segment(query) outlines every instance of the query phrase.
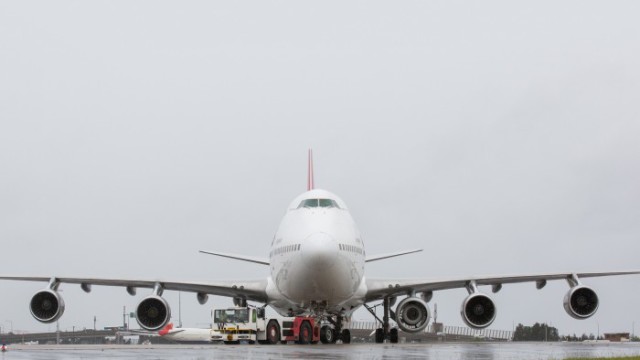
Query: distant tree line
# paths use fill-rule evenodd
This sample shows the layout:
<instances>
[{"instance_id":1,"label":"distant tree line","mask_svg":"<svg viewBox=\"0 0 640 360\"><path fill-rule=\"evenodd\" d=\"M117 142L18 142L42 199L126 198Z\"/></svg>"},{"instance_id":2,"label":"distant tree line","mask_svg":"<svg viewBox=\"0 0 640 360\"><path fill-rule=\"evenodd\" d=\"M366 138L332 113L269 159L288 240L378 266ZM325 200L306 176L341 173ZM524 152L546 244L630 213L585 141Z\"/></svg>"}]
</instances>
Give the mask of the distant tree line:
<instances>
[{"instance_id":1,"label":"distant tree line","mask_svg":"<svg viewBox=\"0 0 640 360\"><path fill-rule=\"evenodd\" d=\"M545 323L536 323L532 326L525 326L522 324L518 324L514 331L513 341L570 341L580 342L588 340L604 340L604 335L597 336L592 333L588 334L584 333L578 337L576 334L568 335L559 335L558 330L554 327L549 326ZM640 342L640 337L632 335L630 341L635 342Z\"/></svg>"},{"instance_id":2,"label":"distant tree line","mask_svg":"<svg viewBox=\"0 0 640 360\"><path fill-rule=\"evenodd\" d=\"M533 326L525 326L519 323L514 332L513 341L559 341L560 337L557 328L549 326L545 323L541 324L536 322Z\"/></svg>"}]
</instances>

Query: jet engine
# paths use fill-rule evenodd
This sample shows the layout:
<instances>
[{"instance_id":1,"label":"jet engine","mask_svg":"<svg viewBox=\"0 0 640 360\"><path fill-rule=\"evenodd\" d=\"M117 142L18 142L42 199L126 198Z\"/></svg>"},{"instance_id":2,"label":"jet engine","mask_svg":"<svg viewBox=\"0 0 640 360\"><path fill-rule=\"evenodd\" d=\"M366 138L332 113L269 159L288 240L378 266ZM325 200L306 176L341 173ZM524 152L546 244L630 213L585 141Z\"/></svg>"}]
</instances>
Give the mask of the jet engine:
<instances>
[{"instance_id":1,"label":"jet engine","mask_svg":"<svg viewBox=\"0 0 640 360\"><path fill-rule=\"evenodd\" d=\"M494 320L496 316L496 308L494 302L486 295L479 292L473 292L463 301L461 308L461 316L465 323L470 327L476 329L482 329L488 327Z\"/></svg>"},{"instance_id":2,"label":"jet engine","mask_svg":"<svg viewBox=\"0 0 640 360\"><path fill-rule=\"evenodd\" d=\"M65 308L64 301L57 291L49 289L45 289L38 292L33 296L30 302L30 310L33 317L37 320L43 323L50 323L54 322L60 318L64 312Z\"/></svg>"},{"instance_id":3,"label":"jet engine","mask_svg":"<svg viewBox=\"0 0 640 360\"><path fill-rule=\"evenodd\" d=\"M597 311L599 303L597 294L590 288L582 285L571 287L564 298L563 304L566 312L572 317L576 319L585 319L590 317Z\"/></svg>"},{"instance_id":4,"label":"jet engine","mask_svg":"<svg viewBox=\"0 0 640 360\"><path fill-rule=\"evenodd\" d=\"M160 296L154 294L147 297L141 301L137 307L136 314L136 318L139 325L144 329L150 331L156 331L164 327L169 322L171 315L170 307L169 306L165 299Z\"/></svg>"},{"instance_id":5,"label":"jet engine","mask_svg":"<svg viewBox=\"0 0 640 360\"><path fill-rule=\"evenodd\" d=\"M418 297L407 297L398 304L396 308L395 319L400 329L409 333L415 333L424 330L427 326L430 320L430 311L427 303Z\"/></svg>"}]
</instances>

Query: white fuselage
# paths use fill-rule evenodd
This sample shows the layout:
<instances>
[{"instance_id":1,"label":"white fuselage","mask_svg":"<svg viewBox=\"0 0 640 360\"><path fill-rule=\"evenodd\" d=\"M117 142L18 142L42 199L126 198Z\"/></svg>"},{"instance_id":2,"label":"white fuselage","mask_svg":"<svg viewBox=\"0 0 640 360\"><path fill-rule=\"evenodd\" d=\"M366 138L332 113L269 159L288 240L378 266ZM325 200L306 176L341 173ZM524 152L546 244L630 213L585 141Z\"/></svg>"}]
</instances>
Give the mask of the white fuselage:
<instances>
[{"instance_id":1,"label":"white fuselage","mask_svg":"<svg viewBox=\"0 0 640 360\"><path fill-rule=\"evenodd\" d=\"M270 253L271 276L267 290L271 306L282 315L323 314L349 314L362 304L366 290L364 279L365 252L362 238L344 202L335 195L327 191L315 189L302 194L291 203L274 237Z\"/></svg>"},{"instance_id":2,"label":"white fuselage","mask_svg":"<svg viewBox=\"0 0 640 360\"><path fill-rule=\"evenodd\" d=\"M176 328L160 334L160 336L172 341L183 343L207 343L211 342L211 329L187 328Z\"/></svg>"}]
</instances>

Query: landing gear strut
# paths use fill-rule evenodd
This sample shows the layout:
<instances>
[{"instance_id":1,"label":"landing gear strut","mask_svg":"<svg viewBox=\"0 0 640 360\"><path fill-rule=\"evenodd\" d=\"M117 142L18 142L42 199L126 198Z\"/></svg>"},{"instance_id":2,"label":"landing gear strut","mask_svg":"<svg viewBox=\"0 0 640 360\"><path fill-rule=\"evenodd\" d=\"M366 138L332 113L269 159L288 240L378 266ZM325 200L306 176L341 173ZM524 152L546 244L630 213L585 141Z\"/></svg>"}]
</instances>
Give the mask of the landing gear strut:
<instances>
[{"instance_id":1,"label":"landing gear strut","mask_svg":"<svg viewBox=\"0 0 640 360\"><path fill-rule=\"evenodd\" d=\"M398 329L395 328L391 329L389 320L390 318L390 300L387 296L383 300L383 318L382 320L376 315L374 307L370 307L365 304L366 309L381 323L382 327L376 329L375 334L375 343L383 343L385 339L389 339L390 343L398 343Z\"/></svg>"}]
</instances>

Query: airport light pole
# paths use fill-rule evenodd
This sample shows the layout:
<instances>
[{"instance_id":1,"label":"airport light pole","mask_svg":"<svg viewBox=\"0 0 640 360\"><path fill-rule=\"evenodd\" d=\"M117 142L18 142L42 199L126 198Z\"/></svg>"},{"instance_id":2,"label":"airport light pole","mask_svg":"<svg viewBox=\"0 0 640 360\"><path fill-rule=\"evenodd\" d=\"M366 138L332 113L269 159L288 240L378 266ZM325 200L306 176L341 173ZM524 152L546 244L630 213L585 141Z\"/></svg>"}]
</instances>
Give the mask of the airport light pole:
<instances>
[{"instance_id":1,"label":"airport light pole","mask_svg":"<svg viewBox=\"0 0 640 360\"><path fill-rule=\"evenodd\" d=\"M178 294L179 310L179 323L178 327L182 328L181 308L181 293L179 290Z\"/></svg>"},{"instance_id":2,"label":"airport light pole","mask_svg":"<svg viewBox=\"0 0 640 360\"><path fill-rule=\"evenodd\" d=\"M13 333L13 324L12 320L6 320L4 321L10 323L10 332Z\"/></svg>"},{"instance_id":3,"label":"airport light pole","mask_svg":"<svg viewBox=\"0 0 640 360\"><path fill-rule=\"evenodd\" d=\"M92 336L93 336L93 341L95 345L96 342L96 333L95 335L96 327L96 315L94 315L93 320L93 328L94 332Z\"/></svg>"},{"instance_id":4,"label":"airport light pole","mask_svg":"<svg viewBox=\"0 0 640 360\"><path fill-rule=\"evenodd\" d=\"M550 323L545 323L545 342L548 342L548 334Z\"/></svg>"}]
</instances>

